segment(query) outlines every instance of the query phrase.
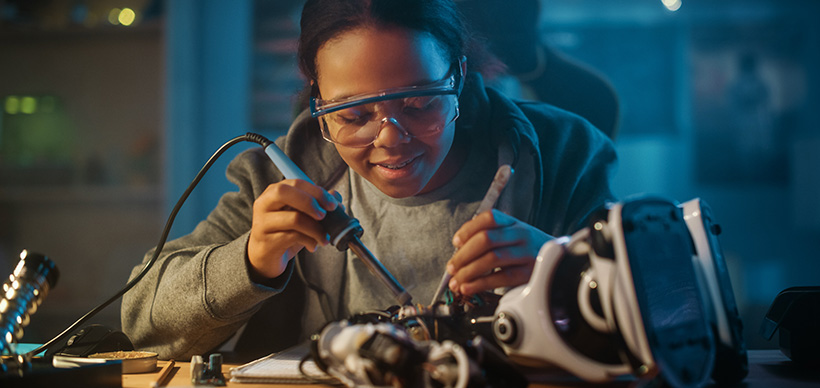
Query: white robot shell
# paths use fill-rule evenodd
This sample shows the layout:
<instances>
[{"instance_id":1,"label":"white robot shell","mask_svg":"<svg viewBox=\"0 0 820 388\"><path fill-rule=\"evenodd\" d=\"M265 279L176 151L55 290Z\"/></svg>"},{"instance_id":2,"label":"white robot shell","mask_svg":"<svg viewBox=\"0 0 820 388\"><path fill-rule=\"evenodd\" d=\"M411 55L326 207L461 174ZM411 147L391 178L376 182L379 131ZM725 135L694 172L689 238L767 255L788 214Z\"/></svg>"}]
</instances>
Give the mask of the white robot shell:
<instances>
[{"instance_id":1,"label":"white robot shell","mask_svg":"<svg viewBox=\"0 0 820 388\"><path fill-rule=\"evenodd\" d=\"M595 382L609 381L618 376L632 374L642 378L662 377L670 386L682 388L697 387L707 383L715 365L715 340L712 335L713 306L707 302L693 241L678 203L660 198L645 197L612 205L587 227L570 238L564 237L549 242L541 248L529 283L512 290L501 299L494 318L494 335L508 356L514 361L523 365L544 367L551 364L585 380ZM564 331L566 324L585 327L586 332L598 337L599 347L610 355L602 358L586 344L581 346ZM557 304L573 313L568 322ZM561 292L572 293L572 297L555 298ZM594 283L597 287L594 293L584 287ZM598 303L592 308L593 295Z\"/></svg>"},{"instance_id":2,"label":"white robot shell","mask_svg":"<svg viewBox=\"0 0 820 388\"><path fill-rule=\"evenodd\" d=\"M616 377L630 373L630 367L621 363L606 363L584 354L569 344L559 331L566 317L554 317L549 306L551 286L559 272L556 268L568 257L566 245L570 238L563 237L548 242L540 249L530 282L509 291L502 298L497 309L493 326L493 332L506 354L514 361L524 366L535 367L556 366L587 381L600 382L610 381Z\"/></svg>"}]
</instances>

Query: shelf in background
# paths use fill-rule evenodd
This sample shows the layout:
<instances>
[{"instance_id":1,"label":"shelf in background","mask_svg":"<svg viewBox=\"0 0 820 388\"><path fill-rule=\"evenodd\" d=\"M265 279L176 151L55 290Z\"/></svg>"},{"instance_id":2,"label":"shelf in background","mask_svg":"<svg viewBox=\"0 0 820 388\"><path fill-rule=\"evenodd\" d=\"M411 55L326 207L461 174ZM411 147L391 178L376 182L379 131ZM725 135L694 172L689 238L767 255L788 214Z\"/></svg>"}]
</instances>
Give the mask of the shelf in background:
<instances>
[{"instance_id":1,"label":"shelf in background","mask_svg":"<svg viewBox=\"0 0 820 388\"><path fill-rule=\"evenodd\" d=\"M69 204L74 203L78 204L89 203L99 204L108 203L158 203L163 199L161 187L157 186L107 186L78 185L72 186L14 187L0 187L0 202L9 202L18 204L31 203L51 203L55 204L64 203Z\"/></svg>"}]
</instances>

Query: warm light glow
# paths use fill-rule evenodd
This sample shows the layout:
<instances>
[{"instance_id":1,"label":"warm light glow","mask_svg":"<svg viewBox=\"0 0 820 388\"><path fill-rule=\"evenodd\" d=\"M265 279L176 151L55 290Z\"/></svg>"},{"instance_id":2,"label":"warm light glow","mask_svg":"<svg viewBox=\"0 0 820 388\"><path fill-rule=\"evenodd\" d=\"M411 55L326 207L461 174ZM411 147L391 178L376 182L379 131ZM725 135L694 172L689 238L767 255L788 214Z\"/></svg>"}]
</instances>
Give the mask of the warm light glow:
<instances>
[{"instance_id":1,"label":"warm light glow","mask_svg":"<svg viewBox=\"0 0 820 388\"><path fill-rule=\"evenodd\" d=\"M682 0L662 0L663 5L669 10L674 12L675 11L679 10L682 4Z\"/></svg>"},{"instance_id":2,"label":"warm light glow","mask_svg":"<svg viewBox=\"0 0 820 388\"><path fill-rule=\"evenodd\" d=\"M118 25L119 23L119 17L121 10L118 8L114 8L109 12L108 19L109 23L113 25Z\"/></svg>"},{"instance_id":3,"label":"warm light glow","mask_svg":"<svg viewBox=\"0 0 820 388\"><path fill-rule=\"evenodd\" d=\"M20 101L18 97L16 96L9 96L6 98L5 105L5 109L6 113L13 115L13 114L17 114L19 111Z\"/></svg>"},{"instance_id":4,"label":"warm light glow","mask_svg":"<svg viewBox=\"0 0 820 388\"><path fill-rule=\"evenodd\" d=\"M130 26L134 21L136 17L135 13L132 9L128 8L123 8L119 13L118 17L118 21L124 26Z\"/></svg>"}]
</instances>

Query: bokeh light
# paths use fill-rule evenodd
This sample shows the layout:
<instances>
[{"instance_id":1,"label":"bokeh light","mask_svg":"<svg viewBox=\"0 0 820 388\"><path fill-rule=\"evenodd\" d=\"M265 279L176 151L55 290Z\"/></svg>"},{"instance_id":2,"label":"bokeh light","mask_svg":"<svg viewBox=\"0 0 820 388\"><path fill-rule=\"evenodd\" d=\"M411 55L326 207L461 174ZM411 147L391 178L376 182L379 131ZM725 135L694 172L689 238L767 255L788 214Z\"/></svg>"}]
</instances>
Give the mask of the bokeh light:
<instances>
[{"instance_id":1,"label":"bokeh light","mask_svg":"<svg viewBox=\"0 0 820 388\"><path fill-rule=\"evenodd\" d=\"M136 13L132 9L128 8L124 8L119 12L118 19L119 23L125 26L129 26L135 21L136 17Z\"/></svg>"},{"instance_id":2,"label":"bokeh light","mask_svg":"<svg viewBox=\"0 0 820 388\"><path fill-rule=\"evenodd\" d=\"M16 96L8 96L5 101L5 112L8 114L13 115L18 113L20 108L20 99Z\"/></svg>"},{"instance_id":3,"label":"bokeh light","mask_svg":"<svg viewBox=\"0 0 820 388\"><path fill-rule=\"evenodd\" d=\"M27 114L32 114L36 112L37 108L37 102L36 98L30 96L26 96L21 99L20 106L20 112Z\"/></svg>"},{"instance_id":4,"label":"bokeh light","mask_svg":"<svg viewBox=\"0 0 820 388\"><path fill-rule=\"evenodd\" d=\"M115 8L111 9L108 16L108 20L110 24L115 25L119 25L119 17L121 10L118 8Z\"/></svg>"},{"instance_id":5,"label":"bokeh light","mask_svg":"<svg viewBox=\"0 0 820 388\"><path fill-rule=\"evenodd\" d=\"M682 0L661 0L664 6L669 10L674 12L675 11L679 10L682 4Z\"/></svg>"}]
</instances>

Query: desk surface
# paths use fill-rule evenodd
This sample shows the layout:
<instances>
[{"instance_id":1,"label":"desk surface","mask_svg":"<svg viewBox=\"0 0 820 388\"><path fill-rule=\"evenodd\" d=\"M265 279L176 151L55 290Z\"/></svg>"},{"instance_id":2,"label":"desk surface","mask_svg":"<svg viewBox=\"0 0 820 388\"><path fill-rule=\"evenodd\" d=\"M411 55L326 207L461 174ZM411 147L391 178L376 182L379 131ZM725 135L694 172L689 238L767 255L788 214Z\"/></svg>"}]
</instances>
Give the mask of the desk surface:
<instances>
[{"instance_id":1,"label":"desk surface","mask_svg":"<svg viewBox=\"0 0 820 388\"><path fill-rule=\"evenodd\" d=\"M775 387L792 388L815 387L820 386L820 370L816 367L801 368L795 365L778 350L754 350L749 352L750 371L748 376L745 380L744 388L766 388ZM171 387L191 387L189 379L189 363L178 361L171 372L170 379L166 386ZM159 373L159 369L154 373L132 374L123 375L123 388L145 388L150 386L151 382L155 381ZM228 382L228 387L254 388L265 387L297 387L301 388L314 387L326 387L322 385L241 384ZM562 384L555 385L549 384L537 384L532 387L546 388L551 387L584 386L584 384L575 383L570 385ZM222 369L226 371L237 365L225 364ZM159 367L163 367L164 362L160 361ZM608 385L593 385L597 387L603 387Z\"/></svg>"}]
</instances>

